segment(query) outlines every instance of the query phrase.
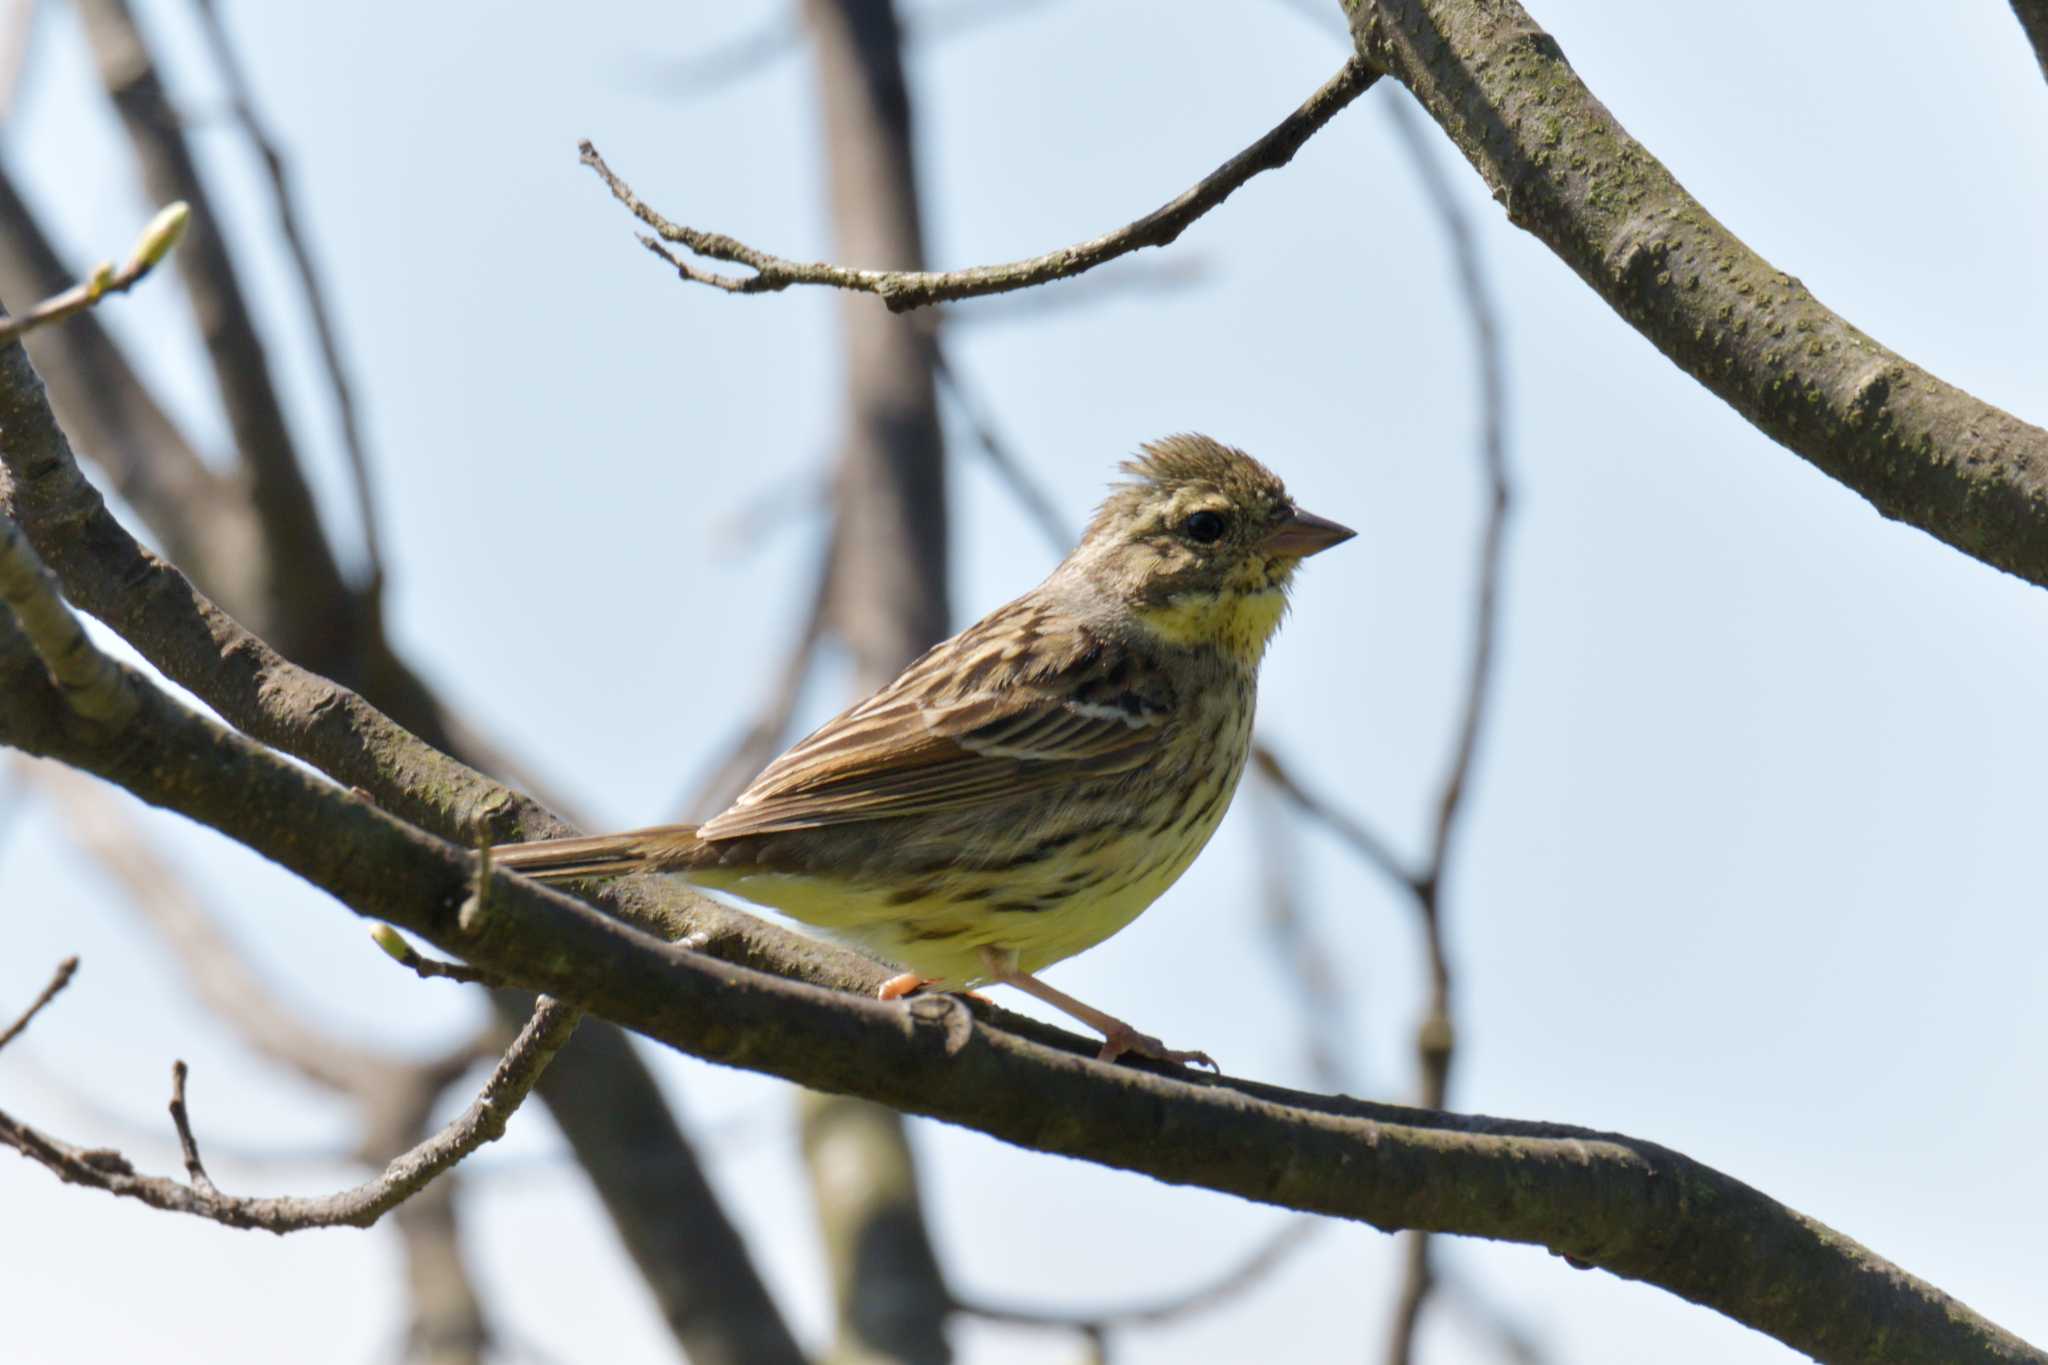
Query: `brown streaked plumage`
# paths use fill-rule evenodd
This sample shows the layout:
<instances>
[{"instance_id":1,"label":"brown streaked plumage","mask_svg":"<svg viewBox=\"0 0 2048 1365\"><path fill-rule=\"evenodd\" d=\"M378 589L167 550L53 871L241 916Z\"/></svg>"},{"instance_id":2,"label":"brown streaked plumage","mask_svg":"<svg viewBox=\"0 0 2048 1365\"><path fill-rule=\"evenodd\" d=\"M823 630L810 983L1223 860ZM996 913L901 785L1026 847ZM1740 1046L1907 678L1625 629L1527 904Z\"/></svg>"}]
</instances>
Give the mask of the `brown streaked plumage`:
<instances>
[{"instance_id":1,"label":"brown streaked plumage","mask_svg":"<svg viewBox=\"0 0 2048 1365\"><path fill-rule=\"evenodd\" d=\"M1249 749L1258 663L1285 610L1285 591L1299 560L1352 536L1349 530L1297 509L1279 480L1250 456L1204 437L1184 434L1147 445L1102 505L1076 548L1041 585L926 653L883 689L830 721L775 760L726 810L705 823L504 846L494 851L503 866L550 880L664 870L779 910L906 969L882 989L886 999L926 985L950 990L989 980L1017 986L1103 1032L1105 1061L1129 1050L1171 1062L1209 1061L1202 1053L1178 1052L1037 980L1033 974L1126 926L1186 869L1225 814Z\"/></svg>"}]
</instances>

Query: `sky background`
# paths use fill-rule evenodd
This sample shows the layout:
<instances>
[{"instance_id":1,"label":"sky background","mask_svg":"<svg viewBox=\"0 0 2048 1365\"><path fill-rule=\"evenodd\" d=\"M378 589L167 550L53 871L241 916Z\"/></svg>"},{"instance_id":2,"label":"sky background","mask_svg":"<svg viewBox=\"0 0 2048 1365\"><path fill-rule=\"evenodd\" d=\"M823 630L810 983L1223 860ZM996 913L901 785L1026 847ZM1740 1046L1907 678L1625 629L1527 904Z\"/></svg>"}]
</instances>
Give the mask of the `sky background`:
<instances>
[{"instance_id":1,"label":"sky background","mask_svg":"<svg viewBox=\"0 0 2048 1365\"><path fill-rule=\"evenodd\" d=\"M2048 595L1877 515L1677 372L1499 209L1433 126L1425 131L1476 223L1504 318L1515 494L1499 683L1446 911L1460 990L1456 1108L1613 1129L1682 1150L1831 1225L2033 1341L2048 1341L2043 862ZM811 496L839 423L835 299L819 291L736 299L675 282L575 155L584 136L658 209L796 258L830 255L812 69L800 50L714 91L678 92L676 65L749 31L765 6L257 4L223 6L295 175L339 313L373 446L397 640L444 692L605 828L662 820L756 706L804 604L821 526ZM1386 84L1148 263L1196 267L1184 288L959 309L952 353L1073 525L1139 441L1191 428L1249 448L1358 539L1309 565L1264 674L1262 730L1306 775L1408 851L1421 847L1461 684L1480 493L1471 344L1441 235L1385 116ZM2028 420L2048 418L2047 89L2007 5L1733 1L1698 14L1580 0L1531 0L1585 82L1724 224L1856 324L1917 363ZM1278 0L1039 3L914 46L909 58L932 264L952 267L1033 254L1122 224L1181 190L1280 119L1342 61L1332 31ZM67 953L85 960L73 989L0 1059L0 1106L76 1142L121 1145L147 1170L177 1169L163 1107L172 1057L192 1063L191 1102L216 1178L234 1192L325 1191L359 1174L299 1158L346 1148L348 1112L257 1061L195 1004L149 932L41 800L7 777L0 848L0 1014L13 1015ZM12 1158L0 1162L0 1315L13 1361L379 1361L400 1329L395 1238L379 1230L261 1238L72 1189ZM1258 919L1258 822L1243 801L1186 879L1122 936L1051 973L1053 983L1248 1077L1307 1085L1306 1030L1341 1049L1363 1094L1408 1096L1423 952L1411 908L1319 830L1298 840L1313 930L1348 992L1340 1015L1306 1018ZM1044 1306L1110 1305L1184 1287L1236 1263L1286 1215L914 1122L937 1246L962 1291ZM666 1361L673 1349L539 1105L469 1168L469 1253L495 1319L533 1360ZM306 1018L367 1043L427 1055L474 1025L476 1000L393 969L350 914L240 848L154 811L144 825ZM1778 1362L1787 1349L1658 1289L1571 1269L1539 1249L1456 1242L1444 1262L1561 1361ZM1337 1224L1254 1292L1214 1312L1118 1338L1126 1362L1376 1358L1397 1287L1396 1240ZM122 256L148 212L68 9L48 4L2 153L74 261ZM815 1343L830 1313L783 1084L649 1051L785 1309ZM140 6L191 115L341 544L356 544L339 443L252 159L228 129L185 3ZM1028 588L1057 558L964 442L955 443L953 597L963 623ZM166 278L101 308L203 446L226 446L178 291ZM1069 1361L1071 1338L966 1324L954 1336L966 1362ZM1497 1358L1468 1314L1432 1312L1422 1355L1435 1365ZM837 665L807 695L809 720L844 701Z\"/></svg>"}]
</instances>

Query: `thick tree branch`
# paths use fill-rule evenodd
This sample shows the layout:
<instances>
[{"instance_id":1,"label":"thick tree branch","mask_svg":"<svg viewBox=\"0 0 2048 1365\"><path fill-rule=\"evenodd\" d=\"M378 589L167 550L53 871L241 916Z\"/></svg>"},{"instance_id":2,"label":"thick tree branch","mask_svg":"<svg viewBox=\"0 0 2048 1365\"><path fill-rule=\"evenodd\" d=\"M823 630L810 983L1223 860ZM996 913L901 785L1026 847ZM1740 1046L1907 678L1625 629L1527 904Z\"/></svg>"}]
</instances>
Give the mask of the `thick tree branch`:
<instances>
[{"instance_id":1,"label":"thick tree branch","mask_svg":"<svg viewBox=\"0 0 2048 1365\"><path fill-rule=\"evenodd\" d=\"M1884 515L1917 526L1958 549L2037 584L2048 584L2048 434L1920 369L1858 330L1719 224L1579 81L1557 44L1514 0L1362 0L1351 11L1358 54L1406 84L1486 181L1512 222L1536 235L1639 332L1759 429L1868 500Z\"/></svg>"},{"instance_id":2,"label":"thick tree branch","mask_svg":"<svg viewBox=\"0 0 2048 1365\"><path fill-rule=\"evenodd\" d=\"M547 888L500 873L483 901L469 895L473 857L370 807L131 677L143 700L137 718L118 734L77 725L17 633L0 630L0 741L99 773L142 797L219 828L365 913L395 923L449 951L694 1055L965 1125L1017 1144L1389 1229L1415 1228L1535 1243L1705 1304L1826 1362L2048 1361L2047 1357L1932 1287L1737 1181L1654 1144L1588 1130L1451 1115L1095 1063L1081 1039L1026 1024L1011 1032L977 1021L962 1000L942 996L891 1002L832 992L712 960L651 937ZM56 1164L100 1185L137 1178L95 1168L84 1154L53 1148Z\"/></svg>"},{"instance_id":3,"label":"thick tree branch","mask_svg":"<svg viewBox=\"0 0 2048 1365\"><path fill-rule=\"evenodd\" d=\"M1109 233L1028 259L949 272L852 268L825 263L801 263L768 254L727 236L671 222L647 205L606 164L589 141L580 144L581 156L620 201L660 238L641 236L642 243L673 266L681 278L735 293L775 292L795 284L825 286L879 295L893 312L954 300L1003 293L1078 275L1143 247L1168 245L1254 175L1285 165L1305 142L1374 82L1378 73L1352 60L1279 125L1185 192L1146 215ZM744 266L755 273L747 276L724 275L701 269L662 245L676 243L701 256Z\"/></svg>"}]
</instances>

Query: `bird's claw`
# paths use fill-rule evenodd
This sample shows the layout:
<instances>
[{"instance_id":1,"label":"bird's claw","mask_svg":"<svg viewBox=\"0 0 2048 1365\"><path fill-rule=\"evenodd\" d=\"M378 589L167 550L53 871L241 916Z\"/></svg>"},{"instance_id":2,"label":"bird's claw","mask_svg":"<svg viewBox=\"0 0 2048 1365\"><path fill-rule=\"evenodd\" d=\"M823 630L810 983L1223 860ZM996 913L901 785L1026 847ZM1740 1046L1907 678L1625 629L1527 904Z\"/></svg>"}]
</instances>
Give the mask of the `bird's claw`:
<instances>
[{"instance_id":1,"label":"bird's claw","mask_svg":"<svg viewBox=\"0 0 2048 1365\"><path fill-rule=\"evenodd\" d=\"M1207 1053L1197 1050L1182 1051L1167 1048L1158 1038L1140 1032L1126 1025L1109 1032L1098 1055L1098 1061L1113 1063L1127 1053L1178 1066L1200 1065L1220 1074L1220 1068Z\"/></svg>"}]
</instances>

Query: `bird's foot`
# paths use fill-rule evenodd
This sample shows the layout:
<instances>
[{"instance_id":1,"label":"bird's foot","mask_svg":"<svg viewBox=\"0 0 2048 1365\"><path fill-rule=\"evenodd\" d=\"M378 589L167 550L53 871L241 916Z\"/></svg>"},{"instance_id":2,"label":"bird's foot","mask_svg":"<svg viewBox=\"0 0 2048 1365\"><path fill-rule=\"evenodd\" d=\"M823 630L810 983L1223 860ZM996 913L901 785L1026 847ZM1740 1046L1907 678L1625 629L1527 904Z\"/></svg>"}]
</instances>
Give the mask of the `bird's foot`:
<instances>
[{"instance_id":1,"label":"bird's foot","mask_svg":"<svg viewBox=\"0 0 2048 1365\"><path fill-rule=\"evenodd\" d=\"M1157 1038L1140 1032L1125 1024L1119 1024L1107 1031L1105 1041L1098 1055L1098 1060L1112 1063L1127 1053L1141 1056L1176 1066L1200 1065L1220 1074L1220 1069L1209 1055L1199 1050L1187 1051L1169 1049Z\"/></svg>"},{"instance_id":2,"label":"bird's foot","mask_svg":"<svg viewBox=\"0 0 2048 1365\"><path fill-rule=\"evenodd\" d=\"M892 977L882 983L877 989L876 998L885 1001L900 999L913 993L928 983L930 979L919 976L913 973L904 973Z\"/></svg>"},{"instance_id":3,"label":"bird's foot","mask_svg":"<svg viewBox=\"0 0 2048 1365\"><path fill-rule=\"evenodd\" d=\"M876 998L885 1001L901 999L917 993L927 987L937 985L939 979L922 977L913 973L903 973L885 980L877 989ZM992 1007L993 1001L979 992L967 991L950 992Z\"/></svg>"}]
</instances>

